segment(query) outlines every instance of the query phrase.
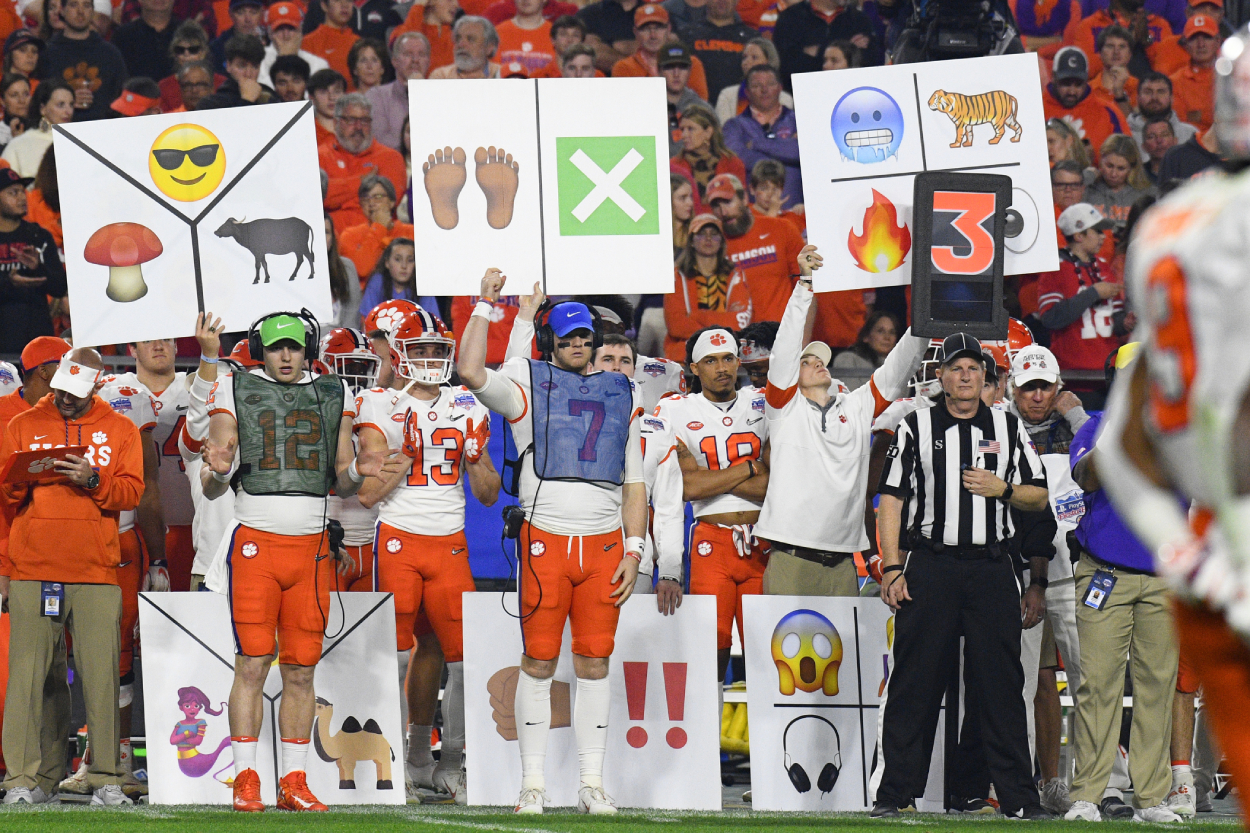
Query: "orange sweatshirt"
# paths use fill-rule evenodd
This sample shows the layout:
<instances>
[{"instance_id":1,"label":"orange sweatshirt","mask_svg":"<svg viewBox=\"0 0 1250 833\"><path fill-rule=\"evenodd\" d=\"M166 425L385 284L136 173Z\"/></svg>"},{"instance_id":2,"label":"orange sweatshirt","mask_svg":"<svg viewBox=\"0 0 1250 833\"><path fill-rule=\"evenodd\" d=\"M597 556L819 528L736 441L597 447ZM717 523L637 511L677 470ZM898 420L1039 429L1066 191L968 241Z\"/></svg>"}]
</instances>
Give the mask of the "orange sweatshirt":
<instances>
[{"instance_id":1,"label":"orange sweatshirt","mask_svg":"<svg viewBox=\"0 0 1250 833\"><path fill-rule=\"evenodd\" d=\"M118 518L120 511L137 508L144 489L142 444L138 430L128 418L113 411L103 399L95 397L87 413L77 420L67 421L59 414L50 393L29 410L13 418L0 441L0 464L16 451L79 445L89 446L86 455L101 478L98 488L89 492L64 480L47 483L7 483L0 485L0 496L17 512L10 532L8 553L14 580L32 580L79 584L117 584L116 568L120 561Z\"/></svg>"},{"instance_id":2,"label":"orange sweatshirt","mask_svg":"<svg viewBox=\"0 0 1250 833\"><path fill-rule=\"evenodd\" d=\"M0 576L12 576L12 566L7 557L9 531L14 515L13 507L4 501L0 501ZM0 398L0 438L10 422L16 415L31 409L22 396L23 391L20 389Z\"/></svg>"}]
</instances>

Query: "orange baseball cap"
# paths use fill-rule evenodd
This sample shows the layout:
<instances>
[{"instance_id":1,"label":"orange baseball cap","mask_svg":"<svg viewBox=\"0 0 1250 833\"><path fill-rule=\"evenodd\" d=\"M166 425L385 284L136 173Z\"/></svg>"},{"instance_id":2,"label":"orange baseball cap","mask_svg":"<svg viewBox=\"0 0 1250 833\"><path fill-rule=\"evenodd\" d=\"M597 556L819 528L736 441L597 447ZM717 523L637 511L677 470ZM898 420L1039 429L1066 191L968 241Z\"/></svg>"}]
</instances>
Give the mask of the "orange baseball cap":
<instances>
[{"instance_id":1,"label":"orange baseball cap","mask_svg":"<svg viewBox=\"0 0 1250 833\"><path fill-rule=\"evenodd\" d=\"M703 228L709 225L715 226L723 235L723 226L720 220L716 216L709 213L704 213L695 216L690 222L688 234L692 237L697 234Z\"/></svg>"},{"instance_id":2,"label":"orange baseball cap","mask_svg":"<svg viewBox=\"0 0 1250 833\"><path fill-rule=\"evenodd\" d=\"M282 25L289 25L298 28L302 26L304 16L299 6L292 2L278 2L269 7L266 17L267 27L272 31Z\"/></svg>"},{"instance_id":3,"label":"orange baseball cap","mask_svg":"<svg viewBox=\"0 0 1250 833\"><path fill-rule=\"evenodd\" d=\"M708 206L715 199L733 199L744 190L741 182L733 174L721 174L716 176L708 183L703 200Z\"/></svg>"},{"instance_id":4,"label":"orange baseball cap","mask_svg":"<svg viewBox=\"0 0 1250 833\"><path fill-rule=\"evenodd\" d=\"M1187 21L1183 31L1182 38L1188 38L1195 34L1200 33L1205 34L1217 39L1221 37L1218 23L1212 17L1205 15L1195 15Z\"/></svg>"},{"instance_id":5,"label":"orange baseball cap","mask_svg":"<svg viewBox=\"0 0 1250 833\"><path fill-rule=\"evenodd\" d=\"M61 338L50 336L39 336L29 342L21 353L21 361L24 373L28 373L32 370L46 363L59 362L62 356L69 352L72 348L68 342Z\"/></svg>"},{"instance_id":6,"label":"orange baseball cap","mask_svg":"<svg viewBox=\"0 0 1250 833\"><path fill-rule=\"evenodd\" d=\"M648 3L638 8L635 13L634 20L634 27L639 28L649 23L661 23L666 25L670 23L670 18L668 12L661 6L656 4Z\"/></svg>"},{"instance_id":7,"label":"orange baseball cap","mask_svg":"<svg viewBox=\"0 0 1250 833\"><path fill-rule=\"evenodd\" d=\"M1224 8L1224 0L1189 0L1188 5L1191 8L1206 4L1210 4L1222 9Z\"/></svg>"},{"instance_id":8,"label":"orange baseball cap","mask_svg":"<svg viewBox=\"0 0 1250 833\"><path fill-rule=\"evenodd\" d=\"M160 99L146 97L136 93L127 91L122 93L118 98L111 103L110 109L125 116L132 117L144 114L147 110L160 105Z\"/></svg>"}]
</instances>

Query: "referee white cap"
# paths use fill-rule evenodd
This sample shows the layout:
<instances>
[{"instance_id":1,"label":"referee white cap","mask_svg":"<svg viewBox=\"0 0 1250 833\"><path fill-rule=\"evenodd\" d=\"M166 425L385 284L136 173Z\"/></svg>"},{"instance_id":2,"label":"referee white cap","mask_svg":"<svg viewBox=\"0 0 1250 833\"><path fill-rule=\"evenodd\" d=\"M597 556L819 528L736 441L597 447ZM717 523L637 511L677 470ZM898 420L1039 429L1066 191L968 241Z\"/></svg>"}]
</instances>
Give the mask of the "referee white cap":
<instances>
[{"instance_id":1,"label":"referee white cap","mask_svg":"<svg viewBox=\"0 0 1250 833\"><path fill-rule=\"evenodd\" d=\"M961 357L968 356L976 359L984 364L985 360L979 340L969 334L960 332L946 337L942 343L938 358L940 365L944 366Z\"/></svg>"}]
</instances>

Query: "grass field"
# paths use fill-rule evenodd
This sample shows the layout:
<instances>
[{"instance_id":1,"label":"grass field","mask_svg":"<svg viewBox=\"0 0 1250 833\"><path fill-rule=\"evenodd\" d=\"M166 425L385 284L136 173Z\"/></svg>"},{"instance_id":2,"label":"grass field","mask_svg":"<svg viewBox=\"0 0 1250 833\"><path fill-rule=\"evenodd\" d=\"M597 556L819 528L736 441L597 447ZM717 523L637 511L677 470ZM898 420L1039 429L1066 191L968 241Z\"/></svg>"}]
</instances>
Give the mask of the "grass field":
<instances>
[{"instance_id":1,"label":"grass field","mask_svg":"<svg viewBox=\"0 0 1250 833\"><path fill-rule=\"evenodd\" d=\"M185 833L234 833L238 831L314 831L320 833L363 831L370 833L446 833L488 831L527 833L626 833L661 830L665 833L707 833L742 830L763 833L868 833L890 828L937 833L997 833L1010 829L1018 832L1025 823L992 817L973 818L923 814L893 821L870 821L865 814L808 814L755 812L747 810L729 810L719 813L690 813L647 810L624 811L616 817L604 819L575 814L569 809L550 811L542 816L518 817L500 808L460 808L441 806L371 807L320 814L281 813L271 810L261 815L237 814L214 807L141 807L125 809L94 809L50 806L46 807L0 810L0 830L46 833L144 833L162 831ZM1108 824L1057 821L1034 823L1030 827L1063 833L1107 832ZM1231 816L1203 817L1182 827L1215 833L1230 833L1237 819Z\"/></svg>"}]
</instances>

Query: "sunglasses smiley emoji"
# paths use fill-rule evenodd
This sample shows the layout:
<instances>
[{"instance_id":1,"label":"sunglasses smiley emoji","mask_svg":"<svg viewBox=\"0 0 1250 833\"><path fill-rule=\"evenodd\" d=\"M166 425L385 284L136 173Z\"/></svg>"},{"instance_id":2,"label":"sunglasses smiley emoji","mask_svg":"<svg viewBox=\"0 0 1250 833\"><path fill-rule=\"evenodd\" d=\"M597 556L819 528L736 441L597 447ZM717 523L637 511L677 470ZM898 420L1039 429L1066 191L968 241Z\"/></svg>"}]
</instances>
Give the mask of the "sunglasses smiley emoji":
<instances>
[{"instance_id":1,"label":"sunglasses smiley emoji","mask_svg":"<svg viewBox=\"0 0 1250 833\"><path fill-rule=\"evenodd\" d=\"M178 124L162 132L153 144L149 156L149 173L156 187L169 198L184 202L193 202L207 197L216 190L224 178L226 159L220 140L212 133L197 124Z\"/></svg>"}]
</instances>

